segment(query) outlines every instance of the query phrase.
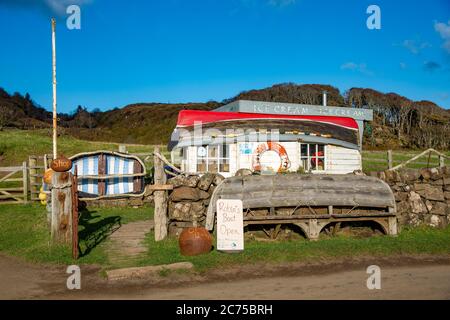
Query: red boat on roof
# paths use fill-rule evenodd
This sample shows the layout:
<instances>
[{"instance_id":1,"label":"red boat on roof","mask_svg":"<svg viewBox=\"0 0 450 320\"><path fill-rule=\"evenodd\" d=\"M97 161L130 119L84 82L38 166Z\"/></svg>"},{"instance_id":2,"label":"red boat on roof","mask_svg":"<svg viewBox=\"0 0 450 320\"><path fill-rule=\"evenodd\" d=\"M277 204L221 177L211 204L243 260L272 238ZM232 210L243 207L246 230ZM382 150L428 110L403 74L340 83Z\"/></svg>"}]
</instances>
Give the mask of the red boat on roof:
<instances>
[{"instance_id":1,"label":"red boat on roof","mask_svg":"<svg viewBox=\"0 0 450 320\"><path fill-rule=\"evenodd\" d=\"M307 121L311 121L319 123L329 124L354 130L358 130L358 123L352 118L347 117L329 116L305 115L283 115L269 114L253 113L231 112L203 111L204 110L181 110L178 116L177 127L188 127L193 126L196 124L204 124L230 121L251 120L274 120Z\"/></svg>"}]
</instances>

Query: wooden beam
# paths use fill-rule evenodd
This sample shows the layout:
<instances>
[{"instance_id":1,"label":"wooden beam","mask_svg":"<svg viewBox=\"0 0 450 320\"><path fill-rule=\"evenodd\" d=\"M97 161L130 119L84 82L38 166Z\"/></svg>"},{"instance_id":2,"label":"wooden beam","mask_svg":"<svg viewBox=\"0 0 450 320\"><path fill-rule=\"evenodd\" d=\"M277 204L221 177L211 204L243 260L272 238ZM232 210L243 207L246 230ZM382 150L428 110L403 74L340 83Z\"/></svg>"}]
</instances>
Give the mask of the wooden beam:
<instances>
[{"instance_id":1,"label":"wooden beam","mask_svg":"<svg viewBox=\"0 0 450 320\"><path fill-rule=\"evenodd\" d=\"M163 190L158 190L154 192L154 200L155 206L154 219L155 241L161 241L167 237L168 229L168 219L167 215L168 199L167 191ZM164 171L164 164L160 156L160 148L155 146L154 157L154 181L155 185L165 185L167 179L166 175Z\"/></svg>"},{"instance_id":2,"label":"wooden beam","mask_svg":"<svg viewBox=\"0 0 450 320\"><path fill-rule=\"evenodd\" d=\"M157 184L159 185L147 185L146 188L148 190L152 190L156 191L161 190L174 190L173 185L163 184L164 185Z\"/></svg>"},{"instance_id":3,"label":"wooden beam","mask_svg":"<svg viewBox=\"0 0 450 320\"><path fill-rule=\"evenodd\" d=\"M23 198L25 203L29 202L28 201L28 184L29 186L28 177L29 179L28 174L27 162L25 160L23 163L22 175L23 173Z\"/></svg>"}]
</instances>

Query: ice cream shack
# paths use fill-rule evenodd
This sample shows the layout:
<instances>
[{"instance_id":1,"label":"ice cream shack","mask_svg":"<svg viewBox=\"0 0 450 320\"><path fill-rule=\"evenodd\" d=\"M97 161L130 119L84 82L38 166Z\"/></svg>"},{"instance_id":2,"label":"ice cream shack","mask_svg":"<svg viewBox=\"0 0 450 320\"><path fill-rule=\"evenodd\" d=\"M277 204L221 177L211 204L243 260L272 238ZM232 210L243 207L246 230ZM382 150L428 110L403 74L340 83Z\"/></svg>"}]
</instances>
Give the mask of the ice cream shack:
<instances>
[{"instance_id":1,"label":"ice cream shack","mask_svg":"<svg viewBox=\"0 0 450 320\"><path fill-rule=\"evenodd\" d=\"M194 110L183 110L179 112L177 124L169 144L173 163L177 164L184 172L197 173L212 172L221 174L226 177L233 176L239 169L247 169L264 173L288 172L286 171L318 173L343 174L362 169L361 150L364 121L371 121L373 117L372 110L368 109L326 106L326 95L324 95L324 105L311 105L240 100L232 102L212 111Z\"/></svg>"}]
</instances>

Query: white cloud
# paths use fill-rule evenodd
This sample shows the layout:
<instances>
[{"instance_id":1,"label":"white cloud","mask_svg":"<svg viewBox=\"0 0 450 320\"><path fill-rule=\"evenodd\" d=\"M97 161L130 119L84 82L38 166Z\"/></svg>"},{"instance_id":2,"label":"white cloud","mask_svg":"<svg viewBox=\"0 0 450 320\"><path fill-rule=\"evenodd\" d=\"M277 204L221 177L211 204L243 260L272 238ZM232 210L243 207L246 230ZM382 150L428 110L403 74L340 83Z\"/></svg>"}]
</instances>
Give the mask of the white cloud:
<instances>
[{"instance_id":1,"label":"white cloud","mask_svg":"<svg viewBox=\"0 0 450 320\"><path fill-rule=\"evenodd\" d=\"M341 70L348 70L360 72L360 73L368 75L373 75L373 72L368 69L366 64L364 63L360 63L358 64L354 62L347 62L343 64L340 66Z\"/></svg>"},{"instance_id":2,"label":"white cloud","mask_svg":"<svg viewBox=\"0 0 450 320\"><path fill-rule=\"evenodd\" d=\"M283 7L295 4L296 2L296 0L268 0L268 4L273 6L282 7Z\"/></svg>"},{"instance_id":3,"label":"white cloud","mask_svg":"<svg viewBox=\"0 0 450 320\"><path fill-rule=\"evenodd\" d=\"M442 39L444 39L444 42L442 46L445 50L446 52L450 54L450 19L447 24L442 22L438 22L436 21L434 25L435 31L439 33Z\"/></svg>"},{"instance_id":4,"label":"white cloud","mask_svg":"<svg viewBox=\"0 0 450 320\"><path fill-rule=\"evenodd\" d=\"M428 47L432 47L431 46L428 42L421 42L414 40L404 40L400 45L402 46L414 54L417 54L422 50Z\"/></svg>"}]
</instances>

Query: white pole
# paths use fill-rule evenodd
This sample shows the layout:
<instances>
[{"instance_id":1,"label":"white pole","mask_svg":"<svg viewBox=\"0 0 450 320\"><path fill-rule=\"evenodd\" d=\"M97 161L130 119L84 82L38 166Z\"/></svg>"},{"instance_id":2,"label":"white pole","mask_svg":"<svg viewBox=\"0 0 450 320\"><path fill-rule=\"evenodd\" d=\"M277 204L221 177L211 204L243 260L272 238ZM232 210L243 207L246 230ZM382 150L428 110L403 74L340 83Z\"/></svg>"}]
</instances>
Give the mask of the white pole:
<instances>
[{"instance_id":1,"label":"white pole","mask_svg":"<svg viewBox=\"0 0 450 320\"><path fill-rule=\"evenodd\" d=\"M56 59L55 32L55 28L56 24L54 19L53 17L51 21L52 27L52 72L53 94L53 159L57 159L57 116L56 105L57 107L56 100Z\"/></svg>"}]
</instances>

